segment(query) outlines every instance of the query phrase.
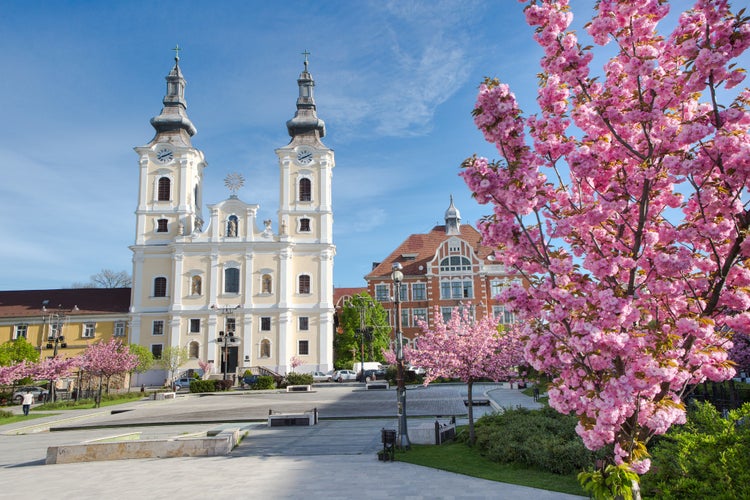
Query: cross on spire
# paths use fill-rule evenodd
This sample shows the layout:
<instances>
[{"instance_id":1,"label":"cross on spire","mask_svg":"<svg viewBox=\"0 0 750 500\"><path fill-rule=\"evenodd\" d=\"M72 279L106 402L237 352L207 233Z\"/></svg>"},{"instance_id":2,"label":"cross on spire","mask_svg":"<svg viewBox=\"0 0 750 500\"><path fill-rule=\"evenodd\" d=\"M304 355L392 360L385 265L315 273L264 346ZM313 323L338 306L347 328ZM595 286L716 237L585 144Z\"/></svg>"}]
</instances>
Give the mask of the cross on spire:
<instances>
[{"instance_id":1,"label":"cross on spire","mask_svg":"<svg viewBox=\"0 0 750 500\"><path fill-rule=\"evenodd\" d=\"M170 50L176 51L175 52L175 60L176 62L179 61L179 51L184 50L180 48L178 44L176 44L175 48Z\"/></svg>"},{"instance_id":2,"label":"cross on spire","mask_svg":"<svg viewBox=\"0 0 750 500\"><path fill-rule=\"evenodd\" d=\"M305 71L309 70L308 69L308 57L310 54L310 52L305 49L305 51L300 54L304 55L304 63Z\"/></svg>"}]
</instances>

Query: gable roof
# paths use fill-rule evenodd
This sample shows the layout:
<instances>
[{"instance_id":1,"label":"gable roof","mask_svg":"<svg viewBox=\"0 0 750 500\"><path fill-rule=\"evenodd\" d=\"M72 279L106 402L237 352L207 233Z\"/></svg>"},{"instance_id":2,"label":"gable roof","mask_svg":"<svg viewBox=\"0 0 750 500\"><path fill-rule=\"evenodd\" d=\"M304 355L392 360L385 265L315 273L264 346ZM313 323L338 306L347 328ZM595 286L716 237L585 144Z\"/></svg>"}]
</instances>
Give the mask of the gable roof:
<instances>
[{"instance_id":1,"label":"gable roof","mask_svg":"<svg viewBox=\"0 0 750 500\"><path fill-rule=\"evenodd\" d=\"M470 245L479 259L491 263L486 257L493 253L493 249L481 245L481 235L474 227L463 223L460 227L460 235L447 235L444 225L434 227L428 234L412 234L403 242L383 261L376 266L364 279L368 279L390 277L392 270L392 264L399 262L403 267L402 271L405 276L424 275L427 271L427 264L434 258L438 248L443 242L451 238L460 238Z\"/></svg>"},{"instance_id":2,"label":"gable roof","mask_svg":"<svg viewBox=\"0 0 750 500\"><path fill-rule=\"evenodd\" d=\"M41 316L45 313L42 309L43 301L47 300L46 313L54 312L60 305L68 316L99 314L128 313L130 308L131 288L73 288L69 289L32 290L10 291L0 291L0 318ZM72 310L77 306L78 310Z\"/></svg>"}]
</instances>

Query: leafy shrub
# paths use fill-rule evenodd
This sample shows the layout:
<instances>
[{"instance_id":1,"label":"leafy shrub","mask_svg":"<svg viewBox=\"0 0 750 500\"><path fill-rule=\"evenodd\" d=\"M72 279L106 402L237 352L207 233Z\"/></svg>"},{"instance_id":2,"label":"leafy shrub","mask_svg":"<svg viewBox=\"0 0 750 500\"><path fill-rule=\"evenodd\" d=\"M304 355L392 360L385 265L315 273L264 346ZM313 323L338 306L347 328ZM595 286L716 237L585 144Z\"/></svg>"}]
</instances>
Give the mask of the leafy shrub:
<instances>
[{"instance_id":1,"label":"leafy shrub","mask_svg":"<svg viewBox=\"0 0 750 500\"><path fill-rule=\"evenodd\" d=\"M216 384L217 380L193 380L190 384L189 389L191 393L196 393L215 392L217 389Z\"/></svg>"},{"instance_id":2,"label":"leafy shrub","mask_svg":"<svg viewBox=\"0 0 750 500\"><path fill-rule=\"evenodd\" d=\"M215 380L215 386L217 391L227 391L231 389L233 385L233 380L229 379L225 380Z\"/></svg>"},{"instance_id":3,"label":"leafy shrub","mask_svg":"<svg viewBox=\"0 0 750 500\"><path fill-rule=\"evenodd\" d=\"M258 376L256 382L252 384L250 388L253 390L263 390L274 389L276 388L276 384L275 380L273 376Z\"/></svg>"},{"instance_id":4,"label":"leafy shrub","mask_svg":"<svg viewBox=\"0 0 750 500\"><path fill-rule=\"evenodd\" d=\"M652 469L642 477L641 488L644 495L666 499L687 498L714 498L723 499L750 498L750 403L746 403L739 409L730 411L724 419L711 403L693 403L688 410L687 424L672 427L665 435L656 439L651 447Z\"/></svg>"},{"instance_id":5,"label":"leafy shrub","mask_svg":"<svg viewBox=\"0 0 750 500\"><path fill-rule=\"evenodd\" d=\"M516 408L493 414L486 415L477 420L475 427L476 437L476 445L488 459L502 463L512 463L560 474L568 474L576 472L593 465L597 456L585 447L575 431L576 417L563 415L550 408L535 410Z\"/></svg>"},{"instance_id":6,"label":"leafy shrub","mask_svg":"<svg viewBox=\"0 0 750 500\"><path fill-rule=\"evenodd\" d=\"M0 403L8 405L12 404L12 392L0 392Z\"/></svg>"},{"instance_id":7,"label":"leafy shrub","mask_svg":"<svg viewBox=\"0 0 750 500\"><path fill-rule=\"evenodd\" d=\"M313 378L312 374L291 372L286 375L285 380L285 386L292 385L309 385L313 384Z\"/></svg>"}]
</instances>

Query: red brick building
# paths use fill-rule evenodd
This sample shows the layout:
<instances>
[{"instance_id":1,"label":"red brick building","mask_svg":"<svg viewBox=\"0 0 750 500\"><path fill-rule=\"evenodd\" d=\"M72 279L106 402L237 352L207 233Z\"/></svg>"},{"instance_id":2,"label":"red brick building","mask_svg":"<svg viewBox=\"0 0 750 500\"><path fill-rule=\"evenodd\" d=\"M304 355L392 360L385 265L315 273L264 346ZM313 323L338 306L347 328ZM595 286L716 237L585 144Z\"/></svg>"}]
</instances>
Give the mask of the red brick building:
<instances>
[{"instance_id":1,"label":"red brick building","mask_svg":"<svg viewBox=\"0 0 750 500\"><path fill-rule=\"evenodd\" d=\"M461 224L460 214L451 197L450 205L445 213L445 225L435 227L427 234L412 234L381 262L374 265L373 269L365 278L368 283L368 293L389 311L390 323L394 323L393 311L394 283L392 277L393 264L400 263L404 274L400 292L402 319L402 329L405 339L410 342L419 331L417 324L418 319L428 320L431 324L434 307L439 307L444 318L449 318L454 307L470 307L475 318L479 319L489 313L500 317L502 322L509 322L513 319L500 302L495 299L502 289L517 277L509 274L503 266L494 261L493 249L481 245L481 234L470 225Z\"/></svg>"}]
</instances>

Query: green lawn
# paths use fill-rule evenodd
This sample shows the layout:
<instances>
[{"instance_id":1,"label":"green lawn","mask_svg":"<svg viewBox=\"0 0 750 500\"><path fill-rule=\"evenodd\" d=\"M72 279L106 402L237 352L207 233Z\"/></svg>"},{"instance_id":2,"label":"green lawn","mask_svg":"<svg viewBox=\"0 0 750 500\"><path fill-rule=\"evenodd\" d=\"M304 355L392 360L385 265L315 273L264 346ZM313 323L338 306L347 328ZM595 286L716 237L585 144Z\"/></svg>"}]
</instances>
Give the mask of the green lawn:
<instances>
[{"instance_id":1,"label":"green lawn","mask_svg":"<svg viewBox=\"0 0 750 500\"><path fill-rule=\"evenodd\" d=\"M396 460L495 481L583 496L587 496L580 486L575 475L564 476L518 466L501 464L488 460L480 455L479 451L464 444L455 442L438 446L422 445L412 445L410 450L405 452L397 451Z\"/></svg>"},{"instance_id":2,"label":"green lawn","mask_svg":"<svg viewBox=\"0 0 750 500\"><path fill-rule=\"evenodd\" d=\"M15 415L7 417L0 416L0 425L3 425L18 422L31 420L48 416L55 415L50 413L41 414L37 414L32 412L27 416L22 415L24 414L19 415Z\"/></svg>"},{"instance_id":3,"label":"green lawn","mask_svg":"<svg viewBox=\"0 0 750 500\"><path fill-rule=\"evenodd\" d=\"M32 410L42 411L53 410L61 410L90 409L95 408L95 401L92 399L83 399L79 401L68 400L64 401L58 401L54 403L46 403L33 408ZM144 394L136 391L131 393L124 393L108 396L103 393L100 407L111 406L144 399Z\"/></svg>"}]
</instances>

